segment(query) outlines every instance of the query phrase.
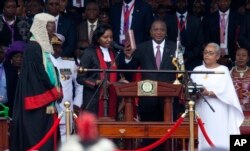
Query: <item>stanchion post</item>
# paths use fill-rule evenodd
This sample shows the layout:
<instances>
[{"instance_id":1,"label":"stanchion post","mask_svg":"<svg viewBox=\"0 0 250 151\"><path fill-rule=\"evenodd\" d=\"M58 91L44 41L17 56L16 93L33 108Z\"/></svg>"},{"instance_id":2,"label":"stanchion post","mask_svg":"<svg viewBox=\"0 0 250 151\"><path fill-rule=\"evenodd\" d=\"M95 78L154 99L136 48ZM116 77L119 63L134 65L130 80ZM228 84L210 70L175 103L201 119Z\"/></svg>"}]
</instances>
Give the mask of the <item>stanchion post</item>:
<instances>
[{"instance_id":1,"label":"stanchion post","mask_svg":"<svg viewBox=\"0 0 250 151\"><path fill-rule=\"evenodd\" d=\"M71 103L69 101L65 101L67 102L64 102L64 106L66 109L65 110L65 114L66 128L66 139L67 141L70 135L70 129L71 131L70 124L71 126L70 121L70 116L71 112L70 107Z\"/></svg>"},{"instance_id":2,"label":"stanchion post","mask_svg":"<svg viewBox=\"0 0 250 151\"><path fill-rule=\"evenodd\" d=\"M189 120L190 134L190 151L194 151L194 108L195 102L191 100L188 102L189 108Z\"/></svg>"}]
</instances>

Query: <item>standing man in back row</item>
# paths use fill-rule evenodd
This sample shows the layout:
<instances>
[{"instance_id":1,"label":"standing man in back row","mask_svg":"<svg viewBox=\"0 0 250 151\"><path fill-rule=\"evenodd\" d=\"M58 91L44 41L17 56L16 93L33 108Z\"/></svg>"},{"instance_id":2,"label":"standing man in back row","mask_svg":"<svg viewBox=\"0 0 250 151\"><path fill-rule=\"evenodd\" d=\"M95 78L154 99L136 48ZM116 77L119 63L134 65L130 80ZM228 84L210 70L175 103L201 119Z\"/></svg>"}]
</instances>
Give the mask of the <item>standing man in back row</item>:
<instances>
[{"instance_id":1,"label":"standing man in back row","mask_svg":"<svg viewBox=\"0 0 250 151\"><path fill-rule=\"evenodd\" d=\"M172 41L177 42L176 41L178 37L181 42L181 43L184 48L184 58L186 70L193 70L193 68L201 64L202 64L202 47L204 42L203 38L203 34L201 21L198 17L191 15L188 11L188 5L187 0L176 0L175 4L176 12L176 13L169 15L167 15L166 19L168 26L168 39Z\"/></svg>"},{"instance_id":2,"label":"standing man in back row","mask_svg":"<svg viewBox=\"0 0 250 151\"><path fill-rule=\"evenodd\" d=\"M125 36L129 29L133 29L135 38L135 43L138 44L146 41L150 39L149 30L150 30L150 26L153 20L153 14L151 6L142 0L124 0L120 3L118 3L111 7L111 11L110 15L111 23L113 29L114 37L114 41L115 41L121 44L125 44Z\"/></svg>"},{"instance_id":3,"label":"standing man in back row","mask_svg":"<svg viewBox=\"0 0 250 151\"><path fill-rule=\"evenodd\" d=\"M65 57L73 57L75 49L76 49L76 28L75 24L73 20L67 17L60 14L60 0L46 0L46 8L48 13L52 15L56 18L56 33L62 34L65 38L65 42L63 44L62 49L63 47L62 56Z\"/></svg>"},{"instance_id":4,"label":"standing man in back row","mask_svg":"<svg viewBox=\"0 0 250 151\"><path fill-rule=\"evenodd\" d=\"M86 20L84 20L78 25L77 30L77 36L78 44L81 45L89 46L91 43L93 34L95 30L100 23L98 19L99 15L99 7L97 2L95 1L89 1L91 2L87 3L85 11L86 16Z\"/></svg>"},{"instance_id":5,"label":"standing man in back row","mask_svg":"<svg viewBox=\"0 0 250 151\"><path fill-rule=\"evenodd\" d=\"M231 68L233 64L232 64L235 60L235 54L239 29L240 21L240 16L230 8L231 0L218 0L218 6L219 10L210 15L209 15L207 19L205 19L205 30L207 41L208 42L214 42L220 45L221 51L221 55L219 61L219 63L226 66L230 69L232 69Z\"/></svg>"}]
</instances>

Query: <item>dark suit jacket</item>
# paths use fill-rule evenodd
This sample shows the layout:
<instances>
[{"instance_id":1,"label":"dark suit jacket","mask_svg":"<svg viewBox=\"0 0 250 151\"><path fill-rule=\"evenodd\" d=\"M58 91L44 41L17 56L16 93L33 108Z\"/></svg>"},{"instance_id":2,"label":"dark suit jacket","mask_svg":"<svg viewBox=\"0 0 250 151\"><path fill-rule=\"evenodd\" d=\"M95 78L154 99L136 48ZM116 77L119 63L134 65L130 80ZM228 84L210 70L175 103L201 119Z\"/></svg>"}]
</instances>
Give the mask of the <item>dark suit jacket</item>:
<instances>
[{"instance_id":1,"label":"dark suit jacket","mask_svg":"<svg viewBox=\"0 0 250 151\"><path fill-rule=\"evenodd\" d=\"M201 21L198 17L188 14L187 16L186 27L184 31L184 40L181 42L182 44L185 48L184 56L186 69L189 70L191 70L202 63L202 47L204 42L203 38L203 34ZM178 26L176 12L175 14L169 15L166 16L167 28L167 36L169 40L176 42L178 34Z\"/></svg>"},{"instance_id":2,"label":"dark suit jacket","mask_svg":"<svg viewBox=\"0 0 250 151\"><path fill-rule=\"evenodd\" d=\"M239 39L238 41L241 47L243 47L247 49L248 49L249 53L250 51L250 11L247 11L245 14L244 19L240 27Z\"/></svg>"},{"instance_id":3,"label":"dark suit jacket","mask_svg":"<svg viewBox=\"0 0 250 151\"><path fill-rule=\"evenodd\" d=\"M119 67L123 69L137 69L140 65L141 69L152 70L157 70L157 68L154 55L153 46L152 40L151 40L138 45L138 47L135 51L135 53L131 61L127 64L125 62L124 56L121 56L120 60ZM160 121L162 120L163 112L163 98L157 97L158 98L145 97L141 97L140 101L139 102L139 110L141 114L142 120L147 121L151 120L154 121ZM173 42L166 40L165 42L165 46L164 50L160 67L160 69L165 70L174 70L175 68L173 64L172 65L172 60L174 56L176 48L176 44ZM172 83L175 79L175 74L167 73L141 73L142 77L142 80L152 80L159 81L168 82ZM152 113L152 115L146 115L144 114L145 112L150 113ZM132 77L128 75L130 74L124 74L128 76L126 77ZM146 117L149 116L151 117Z\"/></svg>"},{"instance_id":4,"label":"dark suit jacket","mask_svg":"<svg viewBox=\"0 0 250 151\"><path fill-rule=\"evenodd\" d=\"M234 61L235 59L236 37L237 39L236 32L237 34L237 29L239 25L240 21L239 22L240 17L238 14L231 10L230 9L228 24L228 49L230 58ZM220 15L218 11L208 16L208 17L205 22L206 28L205 27L206 38L207 42L214 42L218 44L220 44Z\"/></svg>"},{"instance_id":5,"label":"dark suit jacket","mask_svg":"<svg viewBox=\"0 0 250 151\"><path fill-rule=\"evenodd\" d=\"M151 24L153 20L153 14L151 6L142 0L135 0L134 9L134 10L132 13L132 20L131 29L135 30L134 31L135 41L137 44L140 43L144 42L150 39L150 35L149 33ZM119 42L120 26L121 22L122 8L122 3L119 3L111 7L110 15L111 23L113 30L114 37L114 41Z\"/></svg>"},{"instance_id":6,"label":"dark suit jacket","mask_svg":"<svg viewBox=\"0 0 250 151\"><path fill-rule=\"evenodd\" d=\"M89 42L88 28L88 24L87 21L83 21L85 22L82 22L78 25L77 30L77 40L80 41L88 41ZM101 23L98 21L97 24L97 26Z\"/></svg>"},{"instance_id":7,"label":"dark suit jacket","mask_svg":"<svg viewBox=\"0 0 250 151\"><path fill-rule=\"evenodd\" d=\"M65 38L65 40L62 47L63 48L62 55L66 57L72 57L76 48L76 26L73 20L70 19L60 15L57 27L57 33L62 34Z\"/></svg>"}]
</instances>

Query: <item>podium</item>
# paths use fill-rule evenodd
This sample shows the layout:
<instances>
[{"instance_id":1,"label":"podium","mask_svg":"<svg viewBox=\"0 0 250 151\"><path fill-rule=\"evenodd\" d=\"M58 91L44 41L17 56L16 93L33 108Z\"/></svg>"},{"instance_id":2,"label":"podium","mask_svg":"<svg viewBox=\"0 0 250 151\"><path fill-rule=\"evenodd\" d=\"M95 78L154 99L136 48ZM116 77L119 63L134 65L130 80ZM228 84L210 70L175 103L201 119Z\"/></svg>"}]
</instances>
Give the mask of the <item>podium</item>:
<instances>
[{"instance_id":1,"label":"podium","mask_svg":"<svg viewBox=\"0 0 250 151\"><path fill-rule=\"evenodd\" d=\"M164 82L160 82L148 80L143 80L145 81L134 82L126 84L116 84L115 86L117 95L120 96L125 97L125 121L133 121L133 102L131 98L132 97L148 96L149 97L156 96L163 97L161 96L166 97L164 100L164 121L167 122L172 122L173 120L173 111L172 107L173 97L178 97L181 91L181 85L175 85L168 83Z\"/></svg>"},{"instance_id":2,"label":"podium","mask_svg":"<svg viewBox=\"0 0 250 151\"><path fill-rule=\"evenodd\" d=\"M144 80L146 81L132 82L127 84L123 84L119 83L114 84L116 90L117 96L124 97L125 103L125 113L124 121L120 122L121 121L113 122L104 122L102 121L98 122L98 128L100 136L111 138L160 138L164 136L170 128L174 125L173 118L173 110L172 105L173 101L173 97L178 97L182 89L181 85L175 85L171 83L153 81L149 80ZM134 105L133 104L133 97L139 97L142 96L157 96L166 97L164 100L164 122L135 122L133 115L134 115L133 110ZM172 138L181 138L182 142L189 138L189 123L184 121L177 130L173 133ZM197 139L197 125L195 125L195 133L194 135Z\"/></svg>"}]
</instances>

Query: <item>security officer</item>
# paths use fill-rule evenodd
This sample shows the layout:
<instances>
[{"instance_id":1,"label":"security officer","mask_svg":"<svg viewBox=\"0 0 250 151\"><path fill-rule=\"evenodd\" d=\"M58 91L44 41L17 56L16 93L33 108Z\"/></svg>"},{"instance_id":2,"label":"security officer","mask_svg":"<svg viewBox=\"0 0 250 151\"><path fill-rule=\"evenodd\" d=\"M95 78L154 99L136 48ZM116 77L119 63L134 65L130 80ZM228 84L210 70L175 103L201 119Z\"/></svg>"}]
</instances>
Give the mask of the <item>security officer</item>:
<instances>
[{"instance_id":1,"label":"security officer","mask_svg":"<svg viewBox=\"0 0 250 151\"><path fill-rule=\"evenodd\" d=\"M54 53L55 61L53 61L58 70L62 87L63 93L63 97L61 102L56 104L58 112L61 113L59 112L65 111L64 102L68 100L71 104L71 109L72 111L73 107L75 112L79 111L80 107L82 104L82 102L83 86L78 84L76 81L77 69L77 67L73 58L67 58L61 57L62 48L61 47L64 40L64 36L60 34L55 34L55 36L53 37L51 42L54 50ZM65 142L66 138L66 126L65 117L62 117L61 121L60 122L60 127L61 143ZM73 120L71 117L71 129L73 125Z\"/></svg>"}]
</instances>

